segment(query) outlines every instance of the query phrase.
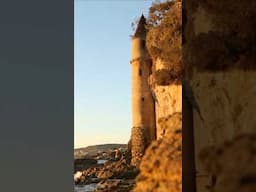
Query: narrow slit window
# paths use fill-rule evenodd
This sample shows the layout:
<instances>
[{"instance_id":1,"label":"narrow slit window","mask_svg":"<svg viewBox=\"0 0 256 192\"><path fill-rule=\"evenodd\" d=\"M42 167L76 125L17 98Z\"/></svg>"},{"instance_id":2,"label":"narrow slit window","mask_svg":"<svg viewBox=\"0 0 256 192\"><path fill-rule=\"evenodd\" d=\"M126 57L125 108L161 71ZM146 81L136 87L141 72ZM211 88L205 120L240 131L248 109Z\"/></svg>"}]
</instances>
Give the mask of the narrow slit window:
<instances>
[{"instance_id":1,"label":"narrow slit window","mask_svg":"<svg viewBox=\"0 0 256 192\"><path fill-rule=\"evenodd\" d=\"M144 101L144 97L142 97L141 100Z\"/></svg>"},{"instance_id":2,"label":"narrow slit window","mask_svg":"<svg viewBox=\"0 0 256 192\"><path fill-rule=\"evenodd\" d=\"M146 43L145 40L142 40L141 44L143 49L147 48L146 47Z\"/></svg>"},{"instance_id":3,"label":"narrow slit window","mask_svg":"<svg viewBox=\"0 0 256 192\"><path fill-rule=\"evenodd\" d=\"M142 76L142 71L143 70L139 69L139 76Z\"/></svg>"}]
</instances>

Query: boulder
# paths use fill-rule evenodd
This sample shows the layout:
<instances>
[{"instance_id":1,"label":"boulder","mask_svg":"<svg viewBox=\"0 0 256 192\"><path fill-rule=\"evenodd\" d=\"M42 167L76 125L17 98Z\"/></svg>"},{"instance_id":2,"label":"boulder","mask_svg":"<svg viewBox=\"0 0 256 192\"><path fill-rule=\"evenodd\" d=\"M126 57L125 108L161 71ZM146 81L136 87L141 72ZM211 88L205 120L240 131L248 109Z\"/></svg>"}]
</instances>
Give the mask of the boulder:
<instances>
[{"instance_id":1,"label":"boulder","mask_svg":"<svg viewBox=\"0 0 256 192\"><path fill-rule=\"evenodd\" d=\"M160 139L153 142L147 149L145 154L142 159L140 166L140 173L136 179L135 187L133 192L171 192L180 192L182 184L181 180L182 174L182 155L181 157L182 150L181 146L182 142L181 127L182 122L181 117L181 113L177 113L170 117L170 122L172 122L167 129L166 134Z\"/></svg>"}]
</instances>

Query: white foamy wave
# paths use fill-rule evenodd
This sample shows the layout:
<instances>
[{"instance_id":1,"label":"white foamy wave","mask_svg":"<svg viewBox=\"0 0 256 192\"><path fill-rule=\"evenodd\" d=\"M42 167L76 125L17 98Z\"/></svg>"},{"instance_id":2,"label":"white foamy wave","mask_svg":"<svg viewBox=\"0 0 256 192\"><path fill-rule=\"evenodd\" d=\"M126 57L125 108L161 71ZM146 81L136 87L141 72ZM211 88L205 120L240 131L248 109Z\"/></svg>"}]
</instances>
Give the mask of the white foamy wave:
<instances>
[{"instance_id":1,"label":"white foamy wave","mask_svg":"<svg viewBox=\"0 0 256 192\"><path fill-rule=\"evenodd\" d=\"M74 179L75 181L79 179L82 175L82 172L79 171L74 174Z\"/></svg>"},{"instance_id":2,"label":"white foamy wave","mask_svg":"<svg viewBox=\"0 0 256 192\"><path fill-rule=\"evenodd\" d=\"M97 160L97 164L103 164L107 162L109 160Z\"/></svg>"}]
</instances>

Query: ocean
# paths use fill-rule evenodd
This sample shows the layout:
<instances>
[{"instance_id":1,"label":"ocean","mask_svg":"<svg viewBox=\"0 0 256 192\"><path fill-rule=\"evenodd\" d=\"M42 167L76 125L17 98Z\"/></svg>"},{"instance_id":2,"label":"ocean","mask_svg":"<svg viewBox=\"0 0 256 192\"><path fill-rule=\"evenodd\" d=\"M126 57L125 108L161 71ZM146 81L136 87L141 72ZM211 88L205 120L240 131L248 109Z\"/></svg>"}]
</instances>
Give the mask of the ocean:
<instances>
[{"instance_id":1,"label":"ocean","mask_svg":"<svg viewBox=\"0 0 256 192\"><path fill-rule=\"evenodd\" d=\"M75 185L74 190L74 192L94 192L92 191L96 189L96 187L97 184L96 183L91 183L93 184L83 185Z\"/></svg>"}]
</instances>

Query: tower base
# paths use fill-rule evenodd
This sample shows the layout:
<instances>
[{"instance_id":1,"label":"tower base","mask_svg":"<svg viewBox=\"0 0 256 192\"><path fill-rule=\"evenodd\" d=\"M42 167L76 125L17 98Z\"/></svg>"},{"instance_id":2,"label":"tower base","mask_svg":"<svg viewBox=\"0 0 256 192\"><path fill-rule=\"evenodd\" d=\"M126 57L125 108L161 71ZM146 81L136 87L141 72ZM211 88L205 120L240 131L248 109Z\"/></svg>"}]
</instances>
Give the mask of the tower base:
<instances>
[{"instance_id":1,"label":"tower base","mask_svg":"<svg viewBox=\"0 0 256 192\"><path fill-rule=\"evenodd\" d=\"M149 135L149 128L141 127L134 127L132 128L131 139L131 157L132 155L131 161L131 165L138 167L142 158L143 155L150 142Z\"/></svg>"}]
</instances>

